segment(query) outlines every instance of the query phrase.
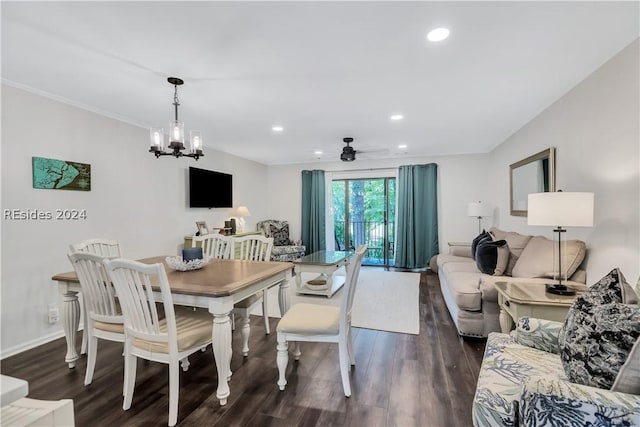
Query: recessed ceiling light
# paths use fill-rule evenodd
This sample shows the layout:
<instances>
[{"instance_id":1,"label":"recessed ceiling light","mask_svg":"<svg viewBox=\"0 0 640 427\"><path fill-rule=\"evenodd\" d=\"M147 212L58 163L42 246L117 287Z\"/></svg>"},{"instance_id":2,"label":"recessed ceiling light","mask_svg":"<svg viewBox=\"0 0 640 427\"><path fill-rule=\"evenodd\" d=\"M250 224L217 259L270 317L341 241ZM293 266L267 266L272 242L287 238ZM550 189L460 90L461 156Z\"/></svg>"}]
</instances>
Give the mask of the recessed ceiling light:
<instances>
[{"instance_id":1,"label":"recessed ceiling light","mask_svg":"<svg viewBox=\"0 0 640 427\"><path fill-rule=\"evenodd\" d=\"M445 39L449 36L450 31L446 28L436 28L438 29L431 30L427 35L427 39L432 42L437 42L441 41Z\"/></svg>"},{"instance_id":2,"label":"recessed ceiling light","mask_svg":"<svg viewBox=\"0 0 640 427\"><path fill-rule=\"evenodd\" d=\"M402 150L407 148L407 145L405 144L400 144L399 146L398 144L398 149L401 149Z\"/></svg>"},{"instance_id":3,"label":"recessed ceiling light","mask_svg":"<svg viewBox=\"0 0 640 427\"><path fill-rule=\"evenodd\" d=\"M390 118L392 121L396 121L401 120L404 118L402 114L393 114L395 115L391 115Z\"/></svg>"},{"instance_id":4,"label":"recessed ceiling light","mask_svg":"<svg viewBox=\"0 0 640 427\"><path fill-rule=\"evenodd\" d=\"M317 151L314 151L314 155L319 156L323 154L323 152L319 150L315 150Z\"/></svg>"},{"instance_id":5,"label":"recessed ceiling light","mask_svg":"<svg viewBox=\"0 0 640 427\"><path fill-rule=\"evenodd\" d=\"M281 132L285 129L281 126L273 126L272 129L275 132Z\"/></svg>"}]
</instances>

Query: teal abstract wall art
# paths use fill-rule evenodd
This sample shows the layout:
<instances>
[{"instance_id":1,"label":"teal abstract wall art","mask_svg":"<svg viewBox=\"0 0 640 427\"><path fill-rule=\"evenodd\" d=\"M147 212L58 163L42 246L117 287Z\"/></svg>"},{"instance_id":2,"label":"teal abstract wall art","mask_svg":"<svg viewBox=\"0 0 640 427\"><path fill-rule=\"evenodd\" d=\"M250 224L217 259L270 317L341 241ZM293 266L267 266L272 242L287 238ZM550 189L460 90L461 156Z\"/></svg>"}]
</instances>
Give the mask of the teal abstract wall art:
<instances>
[{"instance_id":1,"label":"teal abstract wall art","mask_svg":"<svg viewBox=\"0 0 640 427\"><path fill-rule=\"evenodd\" d=\"M91 191L91 165L89 164L68 161L36 157L32 157L33 181L33 188L40 189L61 189L66 190Z\"/></svg>"}]
</instances>

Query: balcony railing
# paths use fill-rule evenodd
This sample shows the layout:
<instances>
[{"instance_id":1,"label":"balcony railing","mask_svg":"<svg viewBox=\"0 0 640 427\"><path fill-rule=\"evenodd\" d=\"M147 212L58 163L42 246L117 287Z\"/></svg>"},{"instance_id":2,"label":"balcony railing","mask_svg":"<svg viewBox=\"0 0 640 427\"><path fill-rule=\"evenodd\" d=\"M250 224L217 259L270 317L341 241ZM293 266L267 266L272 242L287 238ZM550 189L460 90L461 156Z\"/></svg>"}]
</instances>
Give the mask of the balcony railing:
<instances>
[{"instance_id":1,"label":"balcony railing","mask_svg":"<svg viewBox=\"0 0 640 427\"><path fill-rule=\"evenodd\" d=\"M335 246L336 250L353 250L360 244L367 244L368 249L363 260L363 265L385 265L385 222L364 221L358 222L349 222L348 244L346 243L345 234L345 221L341 222L334 222ZM395 222L388 222L387 226L388 244L386 245L387 253L387 265L392 265L394 260Z\"/></svg>"}]
</instances>

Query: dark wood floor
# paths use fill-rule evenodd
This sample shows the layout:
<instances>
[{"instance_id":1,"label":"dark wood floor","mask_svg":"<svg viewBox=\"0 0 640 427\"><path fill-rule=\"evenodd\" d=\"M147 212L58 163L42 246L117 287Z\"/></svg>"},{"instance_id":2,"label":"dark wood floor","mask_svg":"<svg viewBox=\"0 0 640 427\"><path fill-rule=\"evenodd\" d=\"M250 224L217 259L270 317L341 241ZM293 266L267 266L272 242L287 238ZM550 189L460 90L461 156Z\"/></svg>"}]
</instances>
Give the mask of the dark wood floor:
<instances>
[{"instance_id":1,"label":"dark wood floor","mask_svg":"<svg viewBox=\"0 0 640 427\"><path fill-rule=\"evenodd\" d=\"M354 328L356 366L352 374L352 397L347 399L343 394L337 360L337 345L303 343L301 360L295 363L291 357L287 373L288 385L283 393L277 388L276 334L265 335L261 317L251 317L251 352L248 358L242 358L238 333L234 333L231 390L227 406L221 407L215 396L217 377L210 350L190 357L191 366L188 372L181 372L178 423L182 426L471 426L471 404L485 342L460 340L445 306L439 289L437 275L422 272L420 295L420 336ZM59 339L2 361L0 372L29 381L29 397L41 399L73 398L77 426L165 426L168 418L168 371L166 365L139 361L135 393L131 409L122 411L122 388L123 368L120 345L100 340L94 381L88 388L83 385L86 357L81 357L75 369L68 369L64 361L65 339ZM275 330L278 319L272 318L271 329Z\"/></svg>"}]
</instances>

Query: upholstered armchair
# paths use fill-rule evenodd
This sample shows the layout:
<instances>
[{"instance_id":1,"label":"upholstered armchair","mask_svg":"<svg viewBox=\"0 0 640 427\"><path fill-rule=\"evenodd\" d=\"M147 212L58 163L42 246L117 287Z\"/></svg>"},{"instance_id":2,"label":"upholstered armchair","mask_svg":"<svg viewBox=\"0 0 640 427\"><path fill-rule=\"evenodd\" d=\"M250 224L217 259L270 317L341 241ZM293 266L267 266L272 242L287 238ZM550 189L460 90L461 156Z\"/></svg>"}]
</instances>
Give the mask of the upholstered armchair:
<instances>
[{"instance_id":1,"label":"upholstered armchair","mask_svg":"<svg viewBox=\"0 0 640 427\"><path fill-rule=\"evenodd\" d=\"M270 219L261 221L257 223L257 230L262 232L265 237L273 237L273 247L271 255L271 261L293 261L305 255L305 247L300 240L291 240L289 236L289 225L287 221L274 220Z\"/></svg>"},{"instance_id":2,"label":"upholstered armchair","mask_svg":"<svg viewBox=\"0 0 640 427\"><path fill-rule=\"evenodd\" d=\"M507 334L493 332L489 334L472 407L474 427L505 427L510 426L533 427L565 425L570 426L604 425L613 426L625 426L636 425L640 419L640 395L614 391L572 383L567 378L561 362L558 338L562 323L548 320L521 317L515 331ZM599 419L602 424L596 423Z\"/></svg>"}]
</instances>

